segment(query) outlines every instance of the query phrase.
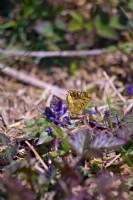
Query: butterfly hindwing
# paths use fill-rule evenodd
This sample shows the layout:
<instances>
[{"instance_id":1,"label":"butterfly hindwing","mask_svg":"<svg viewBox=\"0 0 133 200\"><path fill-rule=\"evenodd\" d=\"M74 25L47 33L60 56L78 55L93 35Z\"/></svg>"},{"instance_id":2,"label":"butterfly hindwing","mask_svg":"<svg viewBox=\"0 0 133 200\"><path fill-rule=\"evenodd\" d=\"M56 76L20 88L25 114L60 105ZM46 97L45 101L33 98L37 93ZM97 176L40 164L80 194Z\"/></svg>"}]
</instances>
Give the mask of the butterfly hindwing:
<instances>
[{"instance_id":1,"label":"butterfly hindwing","mask_svg":"<svg viewBox=\"0 0 133 200\"><path fill-rule=\"evenodd\" d=\"M70 113L72 113L72 114L77 112L84 108L90 100L91 99L91 95L87 92L77 91L73 90L69 90L67 94L68 110L69 108Z\"/></svg>"}]
</instances>

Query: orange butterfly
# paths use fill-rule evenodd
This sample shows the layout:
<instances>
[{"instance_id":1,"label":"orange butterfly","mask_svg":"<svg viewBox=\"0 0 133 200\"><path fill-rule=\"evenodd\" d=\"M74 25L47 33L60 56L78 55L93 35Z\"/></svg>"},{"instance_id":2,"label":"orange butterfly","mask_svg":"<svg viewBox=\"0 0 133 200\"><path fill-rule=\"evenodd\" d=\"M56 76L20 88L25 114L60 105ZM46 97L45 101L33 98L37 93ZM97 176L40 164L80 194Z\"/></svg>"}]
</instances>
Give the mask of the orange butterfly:
<instances>
[{"instance_id":1,"label":"orange butterfly","mask_svg":"<svg viewBox=\"0 0 133 200\"><path fill-rule=\"evenodd\" d=\"M67 93L67 99L68 105L68 109L71 114L74 114L81 110L87 105L91 98L91 94L90 96L89 92L79 91L73 90L69 90Z\"/></svg>"}]
</instances>

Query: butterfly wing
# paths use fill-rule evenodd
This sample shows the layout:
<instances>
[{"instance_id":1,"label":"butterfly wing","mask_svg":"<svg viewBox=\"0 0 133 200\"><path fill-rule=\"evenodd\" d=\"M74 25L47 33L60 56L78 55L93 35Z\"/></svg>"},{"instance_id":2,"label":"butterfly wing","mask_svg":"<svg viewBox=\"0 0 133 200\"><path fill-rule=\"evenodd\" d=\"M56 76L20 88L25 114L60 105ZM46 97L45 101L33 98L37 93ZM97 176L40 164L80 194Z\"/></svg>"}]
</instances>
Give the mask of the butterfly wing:
<instances>
[{"instance_id":1,"label":"butterfly wing","mask_svg":"<svg viewBox=\"0 0 133 200\"><path fill-rule=\"evenodd\" d=\"M67 94L68 110L69 108L70 113L72 113L72 114L77 112L84 108L90 100L91 99L91 95L87 92L77 91L73 90L69 90Z\"/></svg>"}]
</instances>

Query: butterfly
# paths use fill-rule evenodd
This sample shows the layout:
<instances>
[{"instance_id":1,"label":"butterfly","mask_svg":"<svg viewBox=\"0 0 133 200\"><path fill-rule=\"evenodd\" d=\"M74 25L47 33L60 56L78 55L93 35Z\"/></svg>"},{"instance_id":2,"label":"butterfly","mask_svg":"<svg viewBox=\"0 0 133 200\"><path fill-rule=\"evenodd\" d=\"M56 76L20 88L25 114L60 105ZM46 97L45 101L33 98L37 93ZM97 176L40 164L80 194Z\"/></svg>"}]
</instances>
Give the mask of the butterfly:
<instances>
[{"instance_id":1,"label":"butterfly","mask_svg":"<svg viewBox=\"0 0 133 200\"><path fill-rule=\"evenodd\" d=\"M71 114L74 114L81 110L87 105L91 98L91 94L90 96L89 92L79 91L73 90L69 90L67 93L67 99L68 105L68 109Z\"/></svg>"}]
</instances>

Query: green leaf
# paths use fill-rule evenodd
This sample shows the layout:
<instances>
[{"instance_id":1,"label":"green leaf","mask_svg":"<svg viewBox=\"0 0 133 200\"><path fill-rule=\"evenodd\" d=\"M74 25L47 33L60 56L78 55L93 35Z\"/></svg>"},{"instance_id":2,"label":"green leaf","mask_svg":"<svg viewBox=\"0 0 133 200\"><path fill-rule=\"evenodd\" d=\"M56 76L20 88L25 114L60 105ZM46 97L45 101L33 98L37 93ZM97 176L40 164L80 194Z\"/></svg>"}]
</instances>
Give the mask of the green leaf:
<instances>
[{"instance_id":1,"label":"green leaf","mask_svg":"<svg viewBox=\"0 0 133 200\"><path fill-rule=\"evenodd\" d=\"M52 122L51 124L51 121L50 121L46 118L43 116L42 116L38 119L37 119L35 123L36 125L41 127L44 128L48 126L51 126Z\"/></svg>"},{"instance_id":2,"label":"green leaf","mask_svg":"<svg viewBox=\"0 0 133 200\"><path fill-rule=\"evenodd\" d=\"M120 16L112 16L110 19L110 24L109 22L110 27L114 28L119 30L120 28L120 30L124 28L125 28L124 24L122 24L122 22L120 18Z\"/></svg>"},{"instance_id":3,"label":"green leaf","mask_svg":"<svg viewBox=\"0 0 133 200\"><path fill-rule=\"evenodd\" d=\"M0 25L0 29L5 29L12 28L16 26L16 22L14 21L9 21Z\"/></svg>"},{"instance_id":4,"label":"green leaf","mask_svg":"<svg viewBox=\"0 0 133 200\"><path fill-rule=\"evenodd\" d=\"M37 33L43 36L49 37L53 37L54 36L54 32L52 24L48 21L44 22L41 22L36 25L35 25L34 29L35 29Z\"/></svg>"},{"instance_id":5,"label":"green leaf","mask_svg":"<svg viewBox=\"0 0 133 200\"><path fill-rule=\"evenodd\" d=\"M97 30L98 35L106 38L117 39L117 34L114 30L109 27L101 27L101 28Z\"/></svg>"},{"instance_id":6,"label":"green leaf","mask_svg":"<svg viewBox=\"0 0 133 200\"><path fill-rule=\"evenodd\" d=\"M40 119L36 120L36 124L37 126L41 126L41 125L45 124L46 120L44 117L42 118L38 118Z\"/></svg>"},{"instance_id":7,"label":"green leaf","mask_svg":"<svg viewBox=\"0 0 133 200\"><path fill-rule=\"evenodd\" d=\"M100 15L97 15L94 20L95 27L98 35L103 37L106 38L117 39L117 33L112 29L114 28L109 27L109 24L107 24L106 20L105 23Z\"/></svg>"},{"instance_id":8,"label":"green leaf","mask_svg":"<svg viewBox=\"0 0 133 200\"><path fill-rule=\"evenodd\" d=\"M47 132L43 131L44 132L41 132L38 143L37 142L38 145L42 144L47 143L53 140L54 139L50 136L49 136Z\"/></svg>"},{"instance_id":9,"label":"green leaf","mask_svg":"<svg viewBox=\"0 0 133 200\"><path fill-rule=\"evenodd\" d=\"M77 22L75 19L73 19L69 22L68 26L68 30L71 31L77 31L82 30L83 26L82 28L82 24L78 23Z\"/></svg>"},{"instance_id":10,"label":"green leaf","mask_svg":"<svg viewBox=\"0 0 133 200\"><path fill-rule=\"evenodd\" d=\"M131 0L128 2L128 8L132 10L133 10L133 1Z\"/></svg>"},{"instance_id":11,"label":"green leaf","mask_svg":"<svg viewBox=\"0 0 133 200\"><path fill-rule=\"evenodd\" d=\"M64 132L61 130L62 129L54 125L50 128L52 128L52 131L53 135L57 136L59 138L63 138L64 136Z\"/></svg>"},{"instance_id":12,"label":"green leaf","mask_svg":"<svg viewBox=\"0 0 133 200\"><path fill-rule=\"evenodd\" d=\"M88 22L84 24L85 29L88 31L92 31L92 22Z\"/></svg>"},{"instance_id":13,"label":"green leaf","mask_svg":"<svg viewBox=\"0 0 133 200\"><path fill-rule=\"evenodd\" d=\"M106 48L107 52L110 53L117 51L117 47L114 45L110 45L110 46Z\"/></svg>"},{"instance_id":14,"label":"green leaf","mask_svg":"<svg viewBox=\"0 0 133 200\"><path fill-rule=\"evenodd\" d=\"M77 70L78 66L77 68L77 63L73 61L73 62L70 63L69 71L71 75L74 75Z\"/></svg>"},{"instance_id":15,"label":"green leaf","mask_svg":"<svg viewBox=\"0 0 133 200\"><path fill-rule=\"evenodd\" d=\"M31 132L33 133L29 133L24 136L24 138L28 138L32 139L37 138L39 137L39 133L37 132Z\"/></svg>"},{"instance_id":16,"label":"green leaf","mask_svg":"<svg viewBox=\"0 0 133 200\"><path fill-rule=\"evenodd\" d=\"M68 141L68 137L65 137L62 141L62 146L64 151L66 152L70 149L70 145Z\"/></svg>"},{"instance_id":17,"label":"green leaf","mask_svg":"<svg viewBox=\"0 0 133 200\"><path fill-rule=\"evenodd\" d=\"M133 167L133 149L132 149L128 151L123 158L126 163L131 167ZM132 143L132 145L133 145L133 144Z\"/></svg>"},{"instance_id":18,"label":"green leaf","mask_svg":"<svg viewBox=\"0 0 133 200\"><path fill-rule=\"evenodd\" d=\"M127 54L131 53L131 52L133 48L133 44L131 43L124 43L120 45L119 44L119 49L125 53Z\"/></svg>"},{"instance_id":19,"label":"green leaf","mask_svg":"<svg viewBox=\"0 0 133 200\"><path fill-rule=\"evenodd\" d=\"M76 22L77 22L81 24L83 23L83 17L79 12L75 11L72 11L69 13L75 21Z\"/></svg>"},{"instance_id":20,"label":"green leaf","mask_svg":"<svg viewBox=\"0 0 133 200\"><path fill-rule=\"evenodd\" d=\"M66 152L62 150L58 151L53 151L49 153L50 156L54 158L55 157L62 156L66 154ZM48 155L46 154L44 155L42 156L44 157Z\"/></svg>"},{"instance_id":21,"label":"green leaf","mask_svg":"<svg viewBox=\"0 0 133 200\"><path fill-rule=\"evenodd\" d=\"M66 26L65 22L62 20L57 18L55 22L55 26L56 28L61 30L65 30Z\"/></svg>"},{"instance_id":22,"label":"green leaf","mask_svg":"<svg viewBox=\"0 0 133 200\"><path fill-rule=\"evenodd\" d=\"M35 125L35 119L27 119L26 121L25 119L25 124L27 127L31 127L31 126Z\"/></svg>"}]
</instances>

